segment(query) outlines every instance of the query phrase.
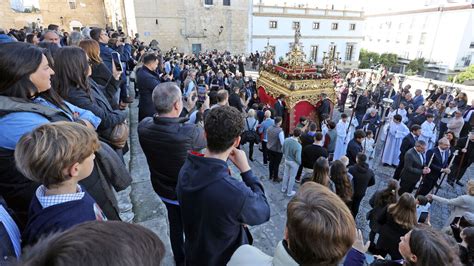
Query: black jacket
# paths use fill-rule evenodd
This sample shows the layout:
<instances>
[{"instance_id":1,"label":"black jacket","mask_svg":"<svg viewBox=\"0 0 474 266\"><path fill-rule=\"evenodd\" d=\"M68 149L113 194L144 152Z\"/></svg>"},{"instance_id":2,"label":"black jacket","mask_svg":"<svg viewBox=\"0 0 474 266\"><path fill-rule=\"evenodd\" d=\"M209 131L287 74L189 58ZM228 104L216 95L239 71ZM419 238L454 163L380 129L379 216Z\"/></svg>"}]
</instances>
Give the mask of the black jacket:
<instances>
[{"instance_id":1,"label":"black jacket","mask_svg":"<svg viewBox=\"0 0 474 266\"><path fill-rule=\"evenodd\" d=\"M190 154L188 157L179 174L177 192L183 220L183 227L186 239L185 245L186 265L203 265L210 266L225 265L238 247L244 244L251 244L250 233L245 225L255 226L268 221L270 217L270 208L266 198L263 186L259 179L250 170L241 174L242 182L231 176L226 162L219 159L202 157Z\"/></svg>"},{"instance_id":2,"label":"black jacket","mask_svg":"<svg viewBox=\"0 0 474 266\"><path fill-rule=\"evenodd\" d=\"M107 133L101 134L104 132L112 129L117 125L125 121L127 117L127 112L119 110L114 110L101 90L99 85L91 79L89 79L91 87L90 95L88 95L86 91L77 88L73 88L70 90L66 100L75 105L83 109L91 111L93 113L101 119L101 123L99 125L97 129L100 135L106 135Z\"/></svg>"},{"instance_id":3,"label":"black jacket","mask_svg":"<svg viewBox=\"0 0 474 266\"><path fill-rule=\"evenodd\" d=\"M187 156L190 151L198 151L206 147L206 142L203 129L194 124L185 124L187 118L168 118L155 116L157 117L148 117L141 121L138 126L138 135L141 146L146 156L151 176L151 180L154 190L160 196L172 200L177 200L176 187L178 174L185 161Z\"/></svg>"},{"instance_id":4,"label":"black jacket","mask_svg":"<svg viewBox=\"0 0 474 266\"><path fill-rule=\"evenodd\" d=\"M308 134L308 133L304 133L299 137L301 142L302 148L303 149L307 146L308 146L314 143L314 137Z\"/></svg>"},{"instance_id":5,"label":"black jacket","mask_svg":"<svg viewBox=\"0 0 474 266\"><path fill-rule=\"evenodd\" d=\"M404 156L407 151L415 146L416 141L412 134L410 133L402 139L402 142L400 148L400 153L399 158L400 162L399 165L404 163Z\"/></svg>"},{"instance_id":6,"label":"black jacket","mask_svg":"<svg viewBox=\"0 0 474 266\"><path fill-rule=\"evenodd\" d=\"M448 167L449 163L449 159L451 155L449 148L447 151L447 158L443 163L442 153L441 155L440 148L436 147L426 152L426 157L427 163L433 158L432 162L430 166L431 172L425 176L432 179L437 180L441 175L441 169L446 168Z\"/></svg>"},{"instance_id":7,"label":"black jacket","mask_svg":"<svg viewBox=\"0 0 474 266\"><path fill-rule=\"evenodd\" d=\"M92 73L90 77L98 84L103 87L103 92L113 109L118 109L119 98L117 93L120 88L121 82L120 80L115 80L111 72L104 63L99 63L101 64L96 64L92 65Z\"/></svg>"},{"instance_id":8,"label":"black jacket","mask_svg":"<svg viewBox=\"0 0 474 266\"><path fill-rule=\"evenodd\" d=\"M353 199L360 199L364 197L366 193L367 188L375 184L375 176L373 171L369 168L368 164L364 163L363 165L356 164L350 167L348 172L353 176Z\"/></svg>"},{"instance_id":9,"label":"black jacket","mask_svg":"<svg viewBox=\"0 0 474 266\"><path fill-rule=\"evenodd\" d=\"M355 113L359 115L364 115L366 112L369 105L369 101L367 96L361 95L363 96L360 96L356 107L355 108Z\"/></svg>"},{"instance_id":10,"label":"black jacket","mask_svg":"<svg viewBox=\"0 0 474 266\"><path fill-rule=\"evenodd\" d=\"M363 148L361 144L354 139L352 139L348 144L347 148L346 155L349 159L349 165L352 165L356 164L356 160L357 154L363 151Z\"/></svg>"},{"instance_id":11,"label":"black jacket","mask_svg":"<svg viewBox=\"0 0 474 266\"><path fill-rule=\"evenodd\" d=\"M323 157L327 158L328 157L328 153L326 149L318 145L314 145L312 144L307 146L302 149L302 163L303 167L311 169L313 169L314 165L314 164L319 157Z\"/></svg>"},{"instance_id":12,"label":"black jacket","mask_svg":"<svg viewBox=\"0 0 474 266\"><path fill-rule=\"evenodd\" d=\"M416 124L420 126L426 121L426 115L424 114L419 114L413 113L413 114L409 116L409 121L407 125L408 128L411 128L411 126Z\"/></svg>"},{"instance_id":13,"label":"black jacket","mask_svg":"<svg viewBox=\"0 0 474 266\"><path fill-rule=\"evenodd\" d=\"M463 159L462 161L462 165L467 167L468 166L473 162L474 162L474 142L470 141L467 147L467 152L464 156L464 159L463 157L462 148L463 150L466 144L466 141L469 141L467 136L463 138L460 138L457 142L455 148L459 151L458 156L456 156L453 163L456 167L461 163L461 159Z\"/></svg>"},{"instance_id":14,"label":"black jacket","mask_svg":"<svg viewBox=\"0 0 474 266\"><path fill-rule=\"evenodd\" d=\"M148 68L144 66L137 70L136 75L136 85L138 89L139 93L139 121L143 120L146 117L152 117L156 112L153 101L152 97L152 93L155 87L160 84L160 78L158 74L148 69Z\"/></svg>"},{"instance_id":15,"label":"black jacket","mask_svg":"<svg viewBox=\"0 0 474 266\"><path fill-rule=\"evenodd\" d=\"M275 116L278 116L283 117L284 115L285 107L282 101L282 103L281 103L277 100L274 105L275 112Z\"/></svg>"},{"instance_id":16,"label":"black jacket","mask_svg":"<svg viewBox=\"0 0 474 266\"><path fill-rule=\"evenodd\" d=\"M405 162L403 168L401 172L400 189L399 193L407 192L411 193L411 192L421 177L424 166L427 162L422 162L420 157L415 148L411 148L405 155L404 158ZM426 161L426 156L424 160Z\"/></svg>"},{"instance_id":17,"label":"black jacket","mask_svg":"<svg viewBox=\"0 0 474 266\"><path fill-rule=\"evenodd\" d=\"M228 102L230 106L234 107L241 112L243 111L243 107L241 99L239 95L235 93L231 93L229 97Z\"/></svg>"},{"instance_id":18,"label":"black jacket","mask_svg":"<svg viewBox=\"0 0 474 266\"><path fill-rule=\"evenodd\" d=\"M320 118L324 114L329 114L331 110L331 105L329 101L329 99L324 99L321 103L321 105L317 108L317 112Z\"/></svg>"},{"instance_id":19,"label":"black jacket","mask_svg":"<svg viewBox=\"0 0 474 266\"><path fill-rule=\"evenodd\" d=\"M400 237L404 235L410 231L410 229L407 229L395 222L393 217L388 211L386 207L382 214L378 219L378 222L381 226L379 233L380 234L379 238L377 242L377 249L386 251L390 255L393 260L397 260L402 259L402 257L398 249L399 244L400 240Z\"/></svg>"}]
</instances>

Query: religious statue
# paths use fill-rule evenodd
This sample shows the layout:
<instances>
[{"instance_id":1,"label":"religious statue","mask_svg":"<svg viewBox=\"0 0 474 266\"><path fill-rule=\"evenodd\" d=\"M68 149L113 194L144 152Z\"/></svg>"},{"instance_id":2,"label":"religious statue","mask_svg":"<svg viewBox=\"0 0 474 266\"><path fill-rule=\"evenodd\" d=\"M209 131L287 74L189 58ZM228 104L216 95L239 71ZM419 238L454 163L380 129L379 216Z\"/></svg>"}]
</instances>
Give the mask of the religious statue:
<instances>
[{"instance_id":1,"label":"religious statue","mask_svg":"<svg viewBox=\"0 0 474 266\"><path fill-rule=\"evenodd\" d=\"M287 54L288 60L288 64L293 67L300 67L305 64L305 55L303 51L302 46L300 43L301 34L300 32L300 28L298 25L295 29L294 43L292 45L291 51Z\"/></svg>"}]
</instances>

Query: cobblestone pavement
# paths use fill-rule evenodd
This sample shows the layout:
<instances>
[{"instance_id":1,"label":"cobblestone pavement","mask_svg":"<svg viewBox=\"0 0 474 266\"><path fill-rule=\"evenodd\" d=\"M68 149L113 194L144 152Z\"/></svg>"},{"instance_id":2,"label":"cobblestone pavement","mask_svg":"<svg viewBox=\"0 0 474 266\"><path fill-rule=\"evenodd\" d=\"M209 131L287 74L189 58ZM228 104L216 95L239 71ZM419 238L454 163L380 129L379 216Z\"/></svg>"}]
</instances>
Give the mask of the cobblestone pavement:
<instances>
[{"instance_id":1,"label":"cobblestone pavement","mask_svg":"<svg viewBox=\"0 0 474 266\"><path fill-rule=\"evenodd\" d=\"M137 122L137 104L133 103L130 111L131 119L131 146L129 167L133 178L131 197L135 215L134 222L149 228L158 234L166 245L167 254L162 265L174 265L172 258L166 209L164 205L153 190L149 177L149 172L147 162L139 144L136 130ZM254 157L255 161L250 163L255 175L259 177L263 184L271 210L271 218L267 223L250 228L254 238L254 245L269 255L273 255L276 244L282 239L286 221L286 207L290 198L280 191L282 185L268 181L268 167L262 164L262 153L255 147ZM367 190L367 196L362 200L357 220L357 227L363 231L365 238L368 238L369 227L364 215L370 210L368 202L369 198L376 190L383 189L393 173L395 169L381 166L376 160L375 164L376 184ZM449 207L436 203L432 206L431 223L436 228L441 228L445 223L450 211ZM465 187L457 186L453 188L444 183L437 195L448 198L452 198L465 193ZM235 178L241 178L234 165L228 163ZM473 171L472 166L467 172L462 182L466 183L467 177L472 177ZM280 170L280 176L282 176L283 166L283 161ZM245 145L242 149L247 150L249 145ZM293 189L297 190L299 185L297 183Z\"/></svg>"}]
</instances>

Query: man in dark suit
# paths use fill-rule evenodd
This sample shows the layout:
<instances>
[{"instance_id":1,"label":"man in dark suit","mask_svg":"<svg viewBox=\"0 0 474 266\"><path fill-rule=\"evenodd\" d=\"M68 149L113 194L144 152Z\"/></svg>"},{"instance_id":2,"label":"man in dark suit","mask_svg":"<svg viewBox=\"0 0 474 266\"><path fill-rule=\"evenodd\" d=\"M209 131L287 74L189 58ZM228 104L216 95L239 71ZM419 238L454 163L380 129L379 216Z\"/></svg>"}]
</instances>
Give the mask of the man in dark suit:
<instances>
[{"instance_id":1,"label":"man in dark suit","mask_svg":"<svg viewBox=\"0 0 474 266\"><path fill-rule=\"evenodd\" d=\"M368 91L365 91L363 95L359 96L358 103L357 101L357 105L355 108L355 116L358 122L357 130L363 127L362 119L366 113L369 106L369 100L367 96Z\"/></svg>"},{"instance_id":2,"label":"man in dark suit","mask_svg":"<svg viewBox=\"0 0 474 266\"><path fill-rule=\"evenodd\" d=\"M241 99L239 95L240 88L239 87L235 87L234 86L233 91L229 96L229 100L228 101L230 106L235 107L239 112L243 112L244 108L245 108L242 103Z\"/></svg>"},{"instance_id":3,"label":"man in dark suit","mask_svg":"<svg viewBox=\"0 0 474 266\"><path fill-rule=\"evenodd\" d=\"M284 117L285 106L283 102L284 96L283 94L282 94L278 96L277 100L274 105L275 112L275 116Z\"/></svg>"},{"instance_id":4,"label":"man in dark suit","mask_svg":"<svg viewBox=\"0 0 474 266\"><path fill-rule=\"evenodd\" d=\"M355 131L354 136L354 137L348 144L346 155L349 159L349 166L356 164L356 159L358 154L362 152L363 152L362 142L366 136L365 132L359 129Z\"/></svg>"},{"instance_id":5,"label":"man in dark suit","mask_svg":"<svg viewBox=\"0 0 474 266\"><path fill-rule=\"evenodd\" d=\"M327 94L323 93L320 96L320 102L318 107L317 108L317 112L319 120L320 125L319 125L320 127L323 120L323 116L325 114L329 116L329 115L331 111L331 106L329 100L328 98L327 100Z\"/></svg>"},{"instance_id":6,"label":"man in dark suit","mask_svg":"<svg viewBox=\"0 0 474 266\"><path fill-rule=\"evenodd\" d=\"M454 182L462 187L464 185L460 181L467 169L474 161L474 132L471 132L468 137L462 138L458 140L455 147L459 152L458 156L455 157L448 180L448 184L454 187Z\"/></svg>"},{"instance_id":7,"label":"man in dark suit","mask_svg":"<svg viewBox=\"0 0 474 266\"><path fill-rule=\"evenodd\" d=\"M450 150L450 144L449 139L443 138L438 141L438 146L430 150L426 153L426 157L429 163L433 157L433 159L430 165L431 172L423 177L422 182L416 195L422 195L424 196L430 193L437 181L443 173L450 174L449 164Z\"/></svg>"},{"instance_id":8,"label":"man in dark suit","mask_svg":"<svg viewBox=\"0 0 474 266\"><path fill-rule=\"evenodd\" d=\"M398 193L401 195L405 192L411 193L415 187L421 176L430 172L429 168L425 167L426 161L424 154L426 147L426 143L423 141L416 141L415 146L407 151L404 156L405 163L401 173L400 188Z\"/></svg>"},{"instance_id":9,"label":"man in dark suit","mask_svg":"<svg viewBox=\"0 0 474 266\"><path fill-rule=\"evenodd\" d=\"M137 81L136 85L139 91L139 121L143 120L144 118L153 116L156 112L152 97L153 90L160 84L160 78L156 71L159 63L158 58L154 53L150 53L143 57L143 65L137 72L136 76Z\"/></svg>"},{"instance_id":10,"label":"man in dark suit","mask_svg":"<svg viewBox=\"0 0 474 266\"><path fill-rule=\"evenodd\" d=\"M394 179L399 180L400 180L400 175L404 167L404 157L406 152L410 149L414 147L416 142L421 134L421 127L417 124L411 126L410 130L410 134L409 134L403 138L402 143L400 147L399 163L397 167L393 176Z\"/></svg>"}]
</instances>

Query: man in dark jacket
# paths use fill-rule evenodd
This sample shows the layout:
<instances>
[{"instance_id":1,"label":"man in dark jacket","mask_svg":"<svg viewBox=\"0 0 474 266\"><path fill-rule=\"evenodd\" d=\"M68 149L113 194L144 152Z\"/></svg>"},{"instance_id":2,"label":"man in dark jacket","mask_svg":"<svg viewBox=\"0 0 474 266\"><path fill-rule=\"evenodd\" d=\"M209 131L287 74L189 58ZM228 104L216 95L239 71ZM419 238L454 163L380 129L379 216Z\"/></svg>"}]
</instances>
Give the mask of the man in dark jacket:
<instances>
[{"instance_id":1,"label":"man in dark jacket","mask_svg":"<svg viewBox=\"0 0 474 266\"><path fill-rule=\"evenodd\" d=\"M308 168L312 170L317 159L321 157L327 158L328 154L327 150L323 147L322 148L323 144L322 142L323 136L321 132L317 132L314 136L314 141L311 145L307 145L307 146L303 148L302 155L302 165L304 168Z\"/></svg>"},{"instance_id":2,"label":"man in dark jacket","mask_svg":"<svg viewBox=\"0 0 474 266\"><path fill-rule=\"evenodd\" d=\"M423 106L419 106L414 113L409 114L408 119L409 117L409 120L407 124L408 127L411 128L411 126L416 124L418 125L422 125L426 120L426 114L425 116L426 108Z\"/></svg>"},{"instance_id":3,"label":"man in dark jacket","mask_svg":"<svg viewBox=\"0 0 474 266\"><path fill-rule=\"evenodd\" d=\"M152 95L153 91L158 84L160 84L160 78L156 71L159 63L158 58L153 52L144 56L143 61L143 65L137 72L136 76L137 81L136 85L138 89L140 98L139 99L139 121L143 120L145 117L149 117L153 116L156 112L152 99Z\"/></svg>"},{"instance_id":4,"label":"man in dark jacket","mask_svg":"<svg viewBox=\"0 0 474 266\"><path fill-rule=\"evenodd\" d=\"M358 153L356 159L356 164L349 168L349 172L353 177L353 195L351 209L354 219L357 215L359 210L360 203L365 195L367 188L375 184L375 173L371 170L366 162L368 157L363 153Z\"/></svg>"},{"instance_id":5,"label":"man in dark jacket","mask_svg":"<svg viewBox=\"0 0 474 266\"><path fill-rule=\"evenodd\" d=\"M329 115L331 111L331 104L328 98L327 99L327 94L323 93L320 96L320 102L318 102L319 106L317 108L317 112L320 124L324 119L323 118L324 113L325 114L329 116Z\"/></svg>"},{"instance_id":6,"label":"man in dark jacket","mask_svg":"<svg viewBox=\"0 0 474 266\"><path fill-rule=\"evenodd\" d=\"M233 91L229 96L228 102L230 106L231 106L237 109L238 111L243 112L245 106L243 106L241 99L239 95L240 88L239 87L235 87L234 86Z\"/></svg>"},{"instance_id":7,"label":"man in dark jacket","mask_svg":"<svg viewBox=\"0 0 474 266\"><path fill-rule=\"evenodd\" d=\"M367 96L367 92L364 92L364 94L360 96L359 97L357 104L357 105L355 108L355 117L357 120L358 124L357 129L359 129L363 127L363 123L362 122L363 118L366 113L369 106L369 100Z\"/></svg>"},{"instance_id":8,"label":"man in dark jacket","mask_svg":"<svg viewBox=\"0 0 474 266\"><path fill-rule=\"evenodd\" d=\"M348 144L346 155L349 159L349 166L354 165L356 162L356 158L359 153L363 152L362 142L366 136L365 132L364 131L359 129L355 131L354 136L354 137Z\"/></svg>"},{"instance_id":9,"label":"man in dark jacket","mask_svg":"<svg viewBox=\"0 0 474 266\"><path fill-rule=\"evenodd\" d=\"M448 184L454 187L454 182L462 187L464 185L460 181L464 175L467 169L474 161L474 132L470 132L468 137L462 138L458 140L455 147L459 154L455 157L448 180Z\"/></svg>"},{"instance_id":10,"label":"man in dark jacket","mask_svg":"<svg viewBox=\"0 0 474 266\"><path fill-rule=\"evenodd\" d=\"M311 122L309 126L309 131L305 133L302 134L299 138L300 142L302 146L302 161L303 159L303 154L304 148L314 143L314 139L316 134L317 126L316 124ZM302 172L304 167L302 163L299 167L295 180L298 182L300 181Z\"/></svg>"},{"instance_id":11,"label":"man in dark jacket","mask_svg":"<svg viewBox=\"0 0 474 266\"><path fill-rule=\"evenodd\" d=\"M406 152L410 149L414 147L416 142L421 134L421 127L417 124L415 124L410 127L410 134L409 134L403 138L402 143L400 147L399 163L394 173L393 178L397 180L400 180L400 175L404 166L404 157Z\"/></svg>"},{"instance_id":12,"label":"man in dark jacket","mask_svg":"<svg viewBox=\"0 0 474 266\"><path fill-rule=\"evenodd\" d=\"M274 105L275 112L274 116L278 116L283 118L284 116L285 109L284 98L285 96L282 94L277 97L277 100Z\"/></svg>"},{"instance_id":13,"label":"man in dark jacket","mask_svg":"<svg viewBox=\"0 0 474 266\"><path fill-rule=\"evenodd\" d=\"M115 50L108 46L109 37L104 29L98 28L93 28L90 33L90 37L98 42L100 46L100 56L107 67L112 71L112 53L116 52L120 54L120 59L123 67L130 59L132 50L129 38L125 39L125 43L120 43ZM128 85L126 81L121 84L121 91L120 95L122 100L126 103L130 103L131 102L128 96ZM126 80L125 73L125 66L122 72L122 80Z\"/></svg>"},{"instance_id":14,"label":"man in dark jacket","mask_svg":"<svg viewBox=\"0 0 474 266\"><path fill-rule=\"evenodd\" d=\"M449 159L451 155L450 148L450 144L449 139L443 138L438 141L438 146L426 152L426 156L428 163L431 161L429 167L431 171L423 177L422 181L416 195L421 195L426 196L432 190L436 183L443 173L449 175L451 171L448 166L449 166Z\"/></svg>"},{"instance_id":15,"label":"man in dark jacket","mask_svg":"<svg viewBox=\"0 0 474 266\"><path fill-rule=\"evenodd\" d=\"M259 225L269 220L270 214L270 209L265 195L263 186L257 177L252 173L245 154L243 151L236 149L240 142L240 136L244 125L242 116L234 107L224 106L210 110L205 120L205 129L207 141L207 149L204 155L189 154L179 174L177 188L177 194L182 214L185 237L186 265L226 265L232 255L239 246L251 243L250 233L246 225ZM239 181L231 176L227 163L229 158L241 173L242 181Z\"/></svg>"},{"instance_id":16,"label":"man in dark jacket","mask_svg":"<svg viewBox=\"0 0 474 266\"><path fill-rule=\"evenodd\" d=\"M183 231L180 206L177 199L176 188L178 181L178 174L187 156L190 151L198 151L206 147L206 142L203 129L193 124L185 124L187 118L180 118L179 116L183 107L181 91L175 83L168 82L158 85L153 93L153 98L155 107L159 115L154 117L148 117L141 121L138 127L138 133L140 144L146 156L151 176L151 182L156 193L160 196L168 211L168 217L170 229L170 236L173 253L177 265L184 265L185 258L184 247Z\"/></svg>"},{"instance_id":17,"label":"man in dark jacket","mask_svg":"<svg viewBox=\"0 0 474 266\"><path fill-rule=\"evenodd\" d=\"M424 155L426 147L426 143L420 140L416 142L414 147L407 151L405 155L405 162L404 167L401 173L400 188L398 193L401 195L405 192L411 193L415 187L421 176L430 172L429 168L425 167L426 163L426 158Z\"/></svg>"}]
</instances>

